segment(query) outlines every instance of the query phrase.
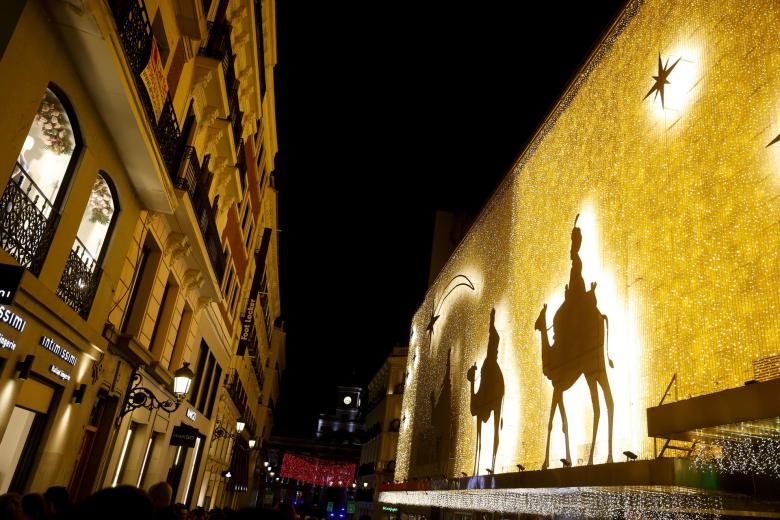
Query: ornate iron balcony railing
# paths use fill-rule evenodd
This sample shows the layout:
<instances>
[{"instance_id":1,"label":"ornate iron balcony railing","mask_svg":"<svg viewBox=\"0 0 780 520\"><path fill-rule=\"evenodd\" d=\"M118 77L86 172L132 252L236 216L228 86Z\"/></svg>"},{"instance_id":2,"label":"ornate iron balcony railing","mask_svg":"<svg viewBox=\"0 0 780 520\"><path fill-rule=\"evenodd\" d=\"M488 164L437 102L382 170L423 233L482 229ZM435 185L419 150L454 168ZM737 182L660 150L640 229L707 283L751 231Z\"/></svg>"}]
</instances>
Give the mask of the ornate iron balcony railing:
<instances>
[{"instance_id":1,"label":"ornate iron balcony railing","mask_svg":"<svg viewBox=\"0 0 780 520\"><path fill-rule=\"evenodd\" d=\"M77 237L66 263L57 291L57 295L83 318L87 319L97 291L102 272L96 261L88 251L82 242Z\"/></svg>"},{"instance_id":2,"label":"ornate iron balcony railing","mask_svg":"<svg viewBox=\"0 0 780 520\"><path fill-rule=\"evenodd\" d=\"M148 63L152 46L152 29L143 0L108 0L113 14L126 59L133 73L137 92L142 103L170 177L174 181L178 168L182 141L180 127L172 103L170 94L166 92L166 100L159 118L155 116L151 100L140 75Z\"/></svg>"},{"instance_id":3,"label":"ornate iron balcony railing","mask_svg":"<svg viewBox=\"0 0 780 520\"><path fill-rule=\"evenodd\" d=\"M52 203L20 164L16 163L12 176L0 199L0 246L23 266L37 276L41 270L53 238L59 219L59 214L55 211Z\"/></svg>"},{"instance_id":4,"label":"ornate iron balcony railing","mask_svg":"<svg viewBox=\"0 0 780 520\"><path fill-rule=\"evenodd\" d=\"M220 284L224 275L226 261L218 231L216 227L214 212L208 195L213 175L208 170L208 155L204 160L204 165L200 165L195 148L191 146L185 146L182 156L182 168L181 175L175 180L175 186L188 192L212 267Z\"/></svg>"},{"instance_id":5,"label":"ornate iron balcony railing","mask_svg":"<svg viewBox=\"0 0 780 520\"><path fill-rule=\"evenodd\" d=\"M208 22L207 26L208 30L208 38L205 46L200 49L198 54L221 61L227 92L231 92L235 85L236 80L234 64L235 57L232 51L231 38L231 33L232 29L230 24L223 22L220 23Z\"/></svg>"}]
</instances>

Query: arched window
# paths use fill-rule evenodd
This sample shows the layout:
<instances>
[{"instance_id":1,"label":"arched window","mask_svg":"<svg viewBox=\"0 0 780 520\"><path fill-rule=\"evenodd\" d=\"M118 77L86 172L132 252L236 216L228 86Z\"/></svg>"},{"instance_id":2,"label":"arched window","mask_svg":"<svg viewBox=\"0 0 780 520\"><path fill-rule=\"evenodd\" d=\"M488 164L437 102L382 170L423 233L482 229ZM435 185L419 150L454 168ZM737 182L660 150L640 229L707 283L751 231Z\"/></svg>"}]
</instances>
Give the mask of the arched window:
<instances>
[{"instance_id":1,"label":"arched window","mask_svg":"<svg viewBox=\"0 0 780 520\"><path fill-rule=\"evenodd\" d=\"M69 181L75 168L82 146L82 140L77 120L70 104L62 92L54 85L50 85L45 92L13 168L11 178L0 200L0 246L36 275L40 273L55 231Z\"/></svg>"},{"instance_id":2,"label":"arched window","mask_svg":"<svg viewBox=\"0 0 780 520\"><path fill-rule=\"evenodd\" d=\"M65 267L58 289L58 295L85 319L87 318L97 289L102 271L100 267L119 209L117 194L113 182L105 172L99 172L94 183L72 248Z\"/></svg>"}]
</instances>

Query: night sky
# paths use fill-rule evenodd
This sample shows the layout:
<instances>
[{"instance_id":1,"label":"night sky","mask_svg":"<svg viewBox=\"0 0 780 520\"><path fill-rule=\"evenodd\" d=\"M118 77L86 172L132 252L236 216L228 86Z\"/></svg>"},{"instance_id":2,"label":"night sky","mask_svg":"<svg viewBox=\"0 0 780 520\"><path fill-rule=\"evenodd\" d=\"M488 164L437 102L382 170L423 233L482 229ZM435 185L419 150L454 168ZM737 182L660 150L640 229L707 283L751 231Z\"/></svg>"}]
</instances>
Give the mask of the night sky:
<instances>
[{"instance_id":1,"label":"night sky","mask_svg":"<svg viewBox=\"0 0 780 520\"><path fill-rule=\"evenodd\" d=\"M314 435L317 414L334 406L337 384L366 384L394 345L407 341L411 318L426 292L434 212L438 209L478 212L624 4L607 0L596 2L547 2L533 8L518 2L425 5L421 2L277 2L278 61L275 79L280 154L275 158L279 192L282 314L287 326L287 367L276 412L275 434Z\"/></svg>"}]
</instances>

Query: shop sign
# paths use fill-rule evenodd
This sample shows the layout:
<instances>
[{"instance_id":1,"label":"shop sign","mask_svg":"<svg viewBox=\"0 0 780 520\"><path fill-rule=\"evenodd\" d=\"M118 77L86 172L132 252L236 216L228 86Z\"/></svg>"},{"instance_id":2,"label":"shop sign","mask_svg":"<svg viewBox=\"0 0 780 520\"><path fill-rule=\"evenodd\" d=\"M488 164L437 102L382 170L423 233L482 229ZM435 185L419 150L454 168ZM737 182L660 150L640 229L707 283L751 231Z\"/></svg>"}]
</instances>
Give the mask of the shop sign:
<instances>
[{"instance_id":1,"label":"shop sign","mask_svg":"<svg viewBox=\"0 0 780 520\"><path fill-rule=\"evenodd\" d=\"M2 349L15 350L16 346L15 342L5 337L1 334L0 335L0 348Z\"/></svg>"},{"instance_id":2,"label":"shop sign","mask_svg":"<svg viewBox=\"0 0 780 520\"><path fill-rule=\"evenodd\" d=\"M398 507L392 506L388 506L384 505L386 506L382 506L382 510L388 512L398 512Z\"/></svg>"},{"instance_id":3,"label":"shop sign","mask_svg":"<svg viewBox=\"0 0 780 520\"><path fill-rule=\"evenodd\" d=\"M64 371L55 365L52 364L50 367L50 371L58 377L64 381L69 381L71 378L70 374Z\"/></svg>"},{"instance_id":4,"label":"shop sign","mask_svg":"<svg viewBox=\"0 0 780 520\"><path fill-rule=\"evenodd\" d=\"M191 408L187 408L186 413L186 417L191 420L194 421L197 419L197 415L196 411Z\"/></svg>"},{"instance_id":5,"label":"shop sign","mask_svg":"<svg viewBox=\"0 0 780 520\"><path fill-rule=\"evenodd\" d=\"M66 349L57 343L51 338L47 336L41 336L40 345L47 349L70 365L75 366L77 362L77 357Z\"/></svg>"},{"instance_id":6,"label":"shop sign","mask_svg":"<svg viewBox=\"0 0 780 520\"><path fill-rule=\"evenodd\" d=\"M9 304L13 303L17 291L21 282L22 277L25 271L24 267L18 265L0 264L0 304Z\"/></svg>"},{"instance_id":7,"label":"shop sign","mask_svg":"<svg viewBox=\"0 0 780 520\"><path fill-rule=\"evenodd\" d=\"M198 430L187 425L182 425L178 426L174 426L171 437L170 444L172 446L179 446L194 447L196 442Z\"/></svg>"},{"instance_id":8,"label":"shop sign","mask_svg":"<svg viewBox=\"0 0 780 520\"><path fill-rule=\"evenodd\" d=\"M1 305L0 306L0 321L7 324L21 333L26 325L26 321L12 311Z\"/></svg>"}]
</instances>

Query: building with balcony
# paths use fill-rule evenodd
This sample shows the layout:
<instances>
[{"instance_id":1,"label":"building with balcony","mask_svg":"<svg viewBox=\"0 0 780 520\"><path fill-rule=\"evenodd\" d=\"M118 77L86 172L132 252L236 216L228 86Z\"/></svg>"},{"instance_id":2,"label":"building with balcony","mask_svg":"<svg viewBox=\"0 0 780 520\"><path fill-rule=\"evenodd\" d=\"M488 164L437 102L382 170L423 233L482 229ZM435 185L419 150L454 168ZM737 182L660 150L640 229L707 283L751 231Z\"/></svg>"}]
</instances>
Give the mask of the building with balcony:
<instances>
[{"instance_id":1,"label":"building with balcony","mask_svg":"<svg viewBox=\"0 0 780 520\"><path fill-rule=\"evenodd\" d=\"M126 483L146 487L161 480L171 482L178 502L209 507L252 503L249 481L255 456L250 444L259 447L270 429L269 403L278 398L278 381L284 368L284 332L279 295L274 158L277 150L273 69L276 62L275 7L273 0L178 0L174 3L137 0L86 0L75 5L43 0L26 2L9 11L12 34L2 49L0 92L19 101L2 105L7 141L0 152L9 162L0 220L0 263L24 271L2 326L1 446L10 455L0 462L4 490L40 491L51 485L65 485L79 499L104 486ZM189 394L181 403L170 391L175 371L187 363L195 374ZM242 419L248 424L242 435L212 438L215 431ZM236 480L223 477L219 460L241 467ZM156 398L135 402L140 387ZM248 347L241 335L248 328L253 332Z\"/></svg>"},{"instance_id":2,"label":"building with balcony","mask_svg":"<svg viewBox=\"0 0 780 520\"><path fill-rule=\"evenodd\" d=\"M380 485L380 502L400 518L774 518L780 508L780 363L778 304L780 217L780 58L775 40L780 28L780 8L776 2L631 0L582 66L436 278L411 323L394 483Z\"/></svg>"},{"instance_id":3,"label":"building with balcony","mask_svg":"<svg viewBox=\"0 0 780 520\"><path fill-rule=\"evenodd\" d=\"M378 501L379 484L393 482L396 462L396 452L401 419L401 407L404 391L404 384L408 347L394 347L391 353L368 384L367 401L363 415L363 425L364 435L357 474L357 507L358 515L367 515L373 518L382 518L383 512Z\"/></svg>"}]
</instances>

